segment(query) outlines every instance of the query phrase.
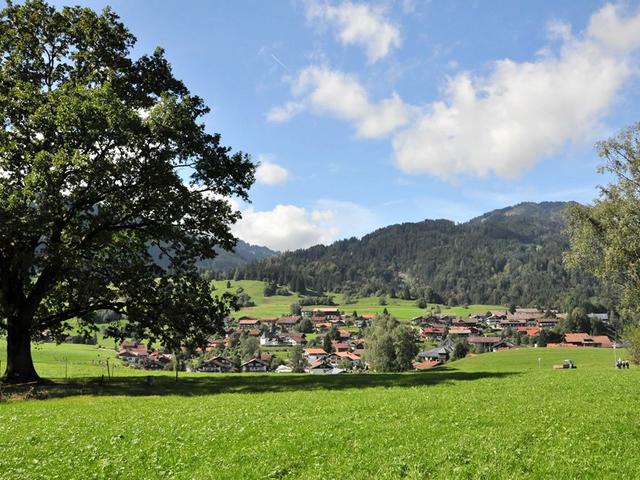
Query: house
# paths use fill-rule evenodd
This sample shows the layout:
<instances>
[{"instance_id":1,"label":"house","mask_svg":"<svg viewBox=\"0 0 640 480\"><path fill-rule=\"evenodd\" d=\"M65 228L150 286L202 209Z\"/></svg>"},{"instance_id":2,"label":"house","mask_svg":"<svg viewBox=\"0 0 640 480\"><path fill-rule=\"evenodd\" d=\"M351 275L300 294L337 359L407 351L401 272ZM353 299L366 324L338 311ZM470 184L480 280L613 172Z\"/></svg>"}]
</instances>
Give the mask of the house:
<instances>
[{"instance_id":1,"label":"house","mask_svg":"<svg viewBox=\"0 0 640 480\"><path fill-rule=\"evenodd\" d=\"M269 328L273 328L276 325L278 318L273 317L270 317L266 318L260 318L259 320L260 324L264 325Z\"/></svg>"},{"instance_id":2,"label":"house","mask_svg":"<svg viewBox=\"0 0 640 480\"><path fill-rule=\"evenodd\" d=\"M290 334L288 334L282 338L285 344L292 345L292 346L303 345L307 343L306 339L304 334L300 335Z\"/></svg>"},{"instance_id":3,"label":"house","mask_svg":"<svg viewBox=\"0 0 640 480\"><path fill-rule=\"evenodd\" d=\"M453 350L446 347L437 347L432 349L424 351L418 353L418 358L425 360L435 360L444 362L448 360L452 354Z\"/></svg>"},{"instance_id":4,"label":"house","mask_svg":"<svg viewBox=\"0 0 640 480\"><path fill-rule=\"evenodd\" d=\"M476 348L476 352L484 352L492 350L497 344L501 343L502 339L500 337L478 336L469 336L467 340L469 344L474 346Z\"/></svg>"},{"instance_id":5,"label":"house","mask_svg":"<svg viewBox=\"0 0 640 480\"><path fill-rule=\"evenodd\" d=\"M148 356L147 352L140 352L133 350L122 350L116 355L117 358L130 364L141 364L147 360Z\"/></svg>"},{"instance_id":6,"label":"house","mask_svg":"<svg viewBox=\"0 0 640 480\"><path fill-rule=\"evenodd\" d=\"M601 348L612 348L615 344L610 340L608 336L604 335L600 335L598 336L592 336L592 338L594 342L594 346L598 346Z\"/></svg>"},{"instance_id":7,"label":"house","mask_svg":"<svg viewBox=\"0 0 640 480\"><path fill-rule=\"evenodd\" d=\"M345 370L338 369L336 368L328 362L323 360L318 360L310 365L308 369L307 368L308 373L313 374L332 374L341 373Z\"/></svg>"},{"instance_id":8,"label":"house","mask_svg":"<svg viewBox=\"0 0 640 480\"><path fill-rule=\"evenodd\" d=\"M531 337L535 337L539 335L541 331L541 327L517 327L517 333L519 333L523 335Z\"/></svg>"},{"instance_id":9,"label":"house","mask_svg":"<svg viewBox=\"0 0 640 480\"><path fill-rule=\"evenodd\" d=\"M418 371L420 371L430 369L442 364L442 360L430 360L428 359L423 361L414 363L414 369Z\"/></svg>"},{"instance_id":10,"label":"house","mask_svg":"<svg viewBox=\"0 0 640 480\"><path fill-rule=\"evenodd\" d=\"M553 328L558 324L559 320L556 318L542 318L536 320L536 325L540 328Z\"/></svg>"},{"instance_id":11,"label":"house","mask_svg":"<svg viewBox=\"0 0 640 480\"><path fill-rule=\"evenodd\" d=\"M467 327L453 326L449 328L449 335L461 336L469 336L473 333L471 328Z\"/></svg>"},{"instance_id":12,"label":"house","mask_svg":"<svg viewBox=\"0 0 640 480\"><path fill-rule=\"evenodd\" d=\"M267 332L263 332L260 338L260 346L276 346L280 345L284 343L278 335L271 333Z\"/></svg>"},{"instance_id":13,"label":"house","mask_svg":"<svg viewBox=\"0 0 640 480\"><path fill-rule=\"evenodd\" d=\"M267 372L269 367L268 363L258 358L254 358L244 363L240 366L240 370L245 373L260 372Z\"/></svg>"},{"instance_id":14,"label":"house","mask_svg":"<svg viewBox=\"0 0 640 480\"><path fill-rule=\"evenodd\" d=\"M594 320L599 320L604 322L608 322L609 317L608 313L591 313L586 315L591 319Z\"/></svg>"},{"instance_id":15,"label":"house","mask_svg":"<svg viewBox=\"0 0 640 480\"><path fill-rule=\"evenodd\" d=\"M332 345L335 351L338 352L347 352L351 349L349 343L342 342L338 342L334 340L333 342L332 340Z\"/></svg>"},{"instance_id":16,"label":"house","mask_svg":"<svg viewBox=\"0 0 640 480\"><path fill-rule=\"evenodd\" d=\"M235 370L236 364L231 360L225 357L221 356L217 356L212 358L204 360L195 368L195 372L220 373L226 373Z\"/></svg>"},{"instance_id":17,"label":"house","mask_svg":"<svg viewBox=\"0 0 640 480\"><path fill-rule=\"evenodd\" d=\"M287 331L295 326L299 322L300 318L296 316L287 316L281 317L276 321L276 326L282 331Z\"/></svg>"},{"instance_id":18,"label":"house","mask_svg":"<svg viewBox=\"0 0 640 480\"><path fill-rule=\"evenodd\" d=\"M328 319L340 318L341 315L339 309L335 307L320 307L313 310L314 315L319 315L324 317Z\"/></svg>"},{"instance_id":19,"label":"house","mask_svg":"<svg viewBox=\"0 0 640 480\"><path fill-rule=\"evenodd\" d=\"M357 367L360 362L361 358L357 355L351 352L335 352L327 357L327 361L334 366L349 363L351 368Z\"/></svg>"},{"instance_id":20,"label":"house","mask_svg":"<svg viewBox=\"0 0 640 480\"><path fill-rule=\"evenodd\" d=\"M324 322L326 323L315 323L315 328L316 332L321 333L325 333L331 329L331 325L332 324Z\"/></svg>"},{"instance_id":21,"label":"house","mask_svg":"<svg viewBox=\"0 0 640 480\"><path fill-rule=\"evenodd\" d=\"M445 335L445 326L429 326L421 328L420 335L423 339L434 340L438 341L443 339Z\"/></svg>"},{"instance_id":22,"label":"house","mask_svg":"<svg viewBox=\"0 0 640 480\"><path fill-rule=\"evenodd\" d=\"M306 348L303 355L311 365L319 360L323 360L327 357L327 352L321 348Z\"/></svg>"},{"instance_id":23,"label":"house","mask_svg":"<svg viewBox=\"0 0 640 480\"><path fill-rule=\"evenodd\" d=\"M260 324L261 324L260 320L252 318L244 317L238 320L238 327L243 330L247 330L259 328Z\"/></svg>"},{"instance_id":24,"label":"house","mask_svg":"<svg viewBox=\"0 0 640 480\"><path fill-rule=\"evenodd\" d=\"M569 333L565 334L564 343L577 346L588 347L596 347L609 348L613 347L613 343L608 337L604 335L598 336L592 336L586 333L582 332L575 333Z\"/></svg>"},{"instance_id":25,"label":"house","mask_svg":"<svg viewBox=\"0 0 640 480\"><path fill-rule=\"evenodd\" d=\"M496 352L497 351L505 350L510 349L514 347L514 344L511 343L506 341L502 341L492 346L492 351Z\"/></svg>"}]
</instances>

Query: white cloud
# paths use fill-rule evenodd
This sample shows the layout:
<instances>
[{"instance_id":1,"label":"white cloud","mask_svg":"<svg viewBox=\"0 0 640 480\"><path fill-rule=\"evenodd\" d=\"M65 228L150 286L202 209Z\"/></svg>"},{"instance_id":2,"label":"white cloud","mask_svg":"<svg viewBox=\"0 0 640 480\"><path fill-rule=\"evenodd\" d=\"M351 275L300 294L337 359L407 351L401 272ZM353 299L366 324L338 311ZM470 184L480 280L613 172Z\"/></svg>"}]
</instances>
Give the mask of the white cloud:
<instances>
[{"instance_id":1,"label":"white cloud","mask_svg":"<svg viewBox=\"0 0 640 480\"><path fill-rule=\"evenodd\" d=\"M326 114L355 123L358 135L362 137L373 138L387 135L408 122L411 108L403 102L398 95L393 94L388 98L375 103L369 100L366 90L362 87L355 77L326 67L310 66L299 72L296 78L292 80L291 91L296 100L288 102L282 106L276 107L267 114L267 118L273 121L285 121L306 108L318 114Z\"/></svg>"},{"instance_id":2,"label":"white cloud","mask_svg":"<svg viewBox=\"0 0 640 480\"><path fill-rule=\"evenodd\" d=\"M374 225L374 215L367 209L351 202L343 202L332 200L319 200L311 210L292 205L276 205L272 210L262 211L256 211L253 207L249 207L242 211L242 219L233 226L232 230L235 235L249 243L266 246L275 250L286 251L309 247L318 244L328 244L341 237L359 235L369 232Z\"/></svg>"},{"instance_id":3,"label":"white cloud","mask_svg":"<svg viewBox=\"0 0 640 480\"><path fill-rule=\"evenodd\" d=\"M534 62L497 61L487 77L474 77L466 72L450 78L447 83L445 98L428 106L422 116L407 130L398 134L393 141L395 160L402 171L412 174L426 173L445 178L464 174L483 176L492 172L501 177L513 177L530 168L542 158L558 151L570 141L581 142L592 135L624 84L634 73L629 53L640 46L640 15L625 19L617 7L607 5L592 16L587 31L579 38L572 35L569 26L555 21L548 30L561 44L557 54L545 48Z\"/></svg>"},{"instance_id":4,"label":"white cloud","mask_svg":"<svg viewBox=\"0 0 640 480\"><path fill-rule=\"evenodd\" d=\"M366 4L358 4L350 2L345 2L335 6L329 3L311 0L307 4L307 15L309 19L322 21L330 24L336 28L339 41L346 45L358 45L365 49L369 61L374 62L388 55L392 49L400 46L401 40L399 29L386 18L384 9Z\"/></svg>"},{"instance_id":5,"label":"white cloud","mask_svg":"<svg viewBox=\"0 0 640 480\"><path fill-rule=\"evenodd\" d=\"M547 26L550 44L543 47L532 61L521 62L505 59L494 62L490 74L479 76L464 71L447 78L442 99L427 105L415 106L407 104L395 93L381 101L371 101L366 90L353 75L319 66L308 66L291 80L292 101L272 110L268 117L274 121L285 121L303 110L335 117L352 123L360 137L375 138L393 134L394 161L407 174L428 174L448 179L458 176L486 176L492 174L505 178L516 177L546 157L558 152L571 143L580 144L593 141L605 116L618 99L623 87L638 71L636 51L640 48L640 14L626 15L620 6L606 5L591 16L587 29L579 34L573 34L569 24L554 20ZM339 7L315 6L322 11Z\"/></svg>"},{"instance_id":6,"label":"white cloud","mask_svg":"<svg viewBox=\"0 0 640 480\"><path fill-rule=\"evenodd\" d=\"M259 156L259 166L257 167L255 175L257 183L273 186L285 183L289 177L289 172L281 166L269 160L267 156Z\"/></svg>"}]
</instances>

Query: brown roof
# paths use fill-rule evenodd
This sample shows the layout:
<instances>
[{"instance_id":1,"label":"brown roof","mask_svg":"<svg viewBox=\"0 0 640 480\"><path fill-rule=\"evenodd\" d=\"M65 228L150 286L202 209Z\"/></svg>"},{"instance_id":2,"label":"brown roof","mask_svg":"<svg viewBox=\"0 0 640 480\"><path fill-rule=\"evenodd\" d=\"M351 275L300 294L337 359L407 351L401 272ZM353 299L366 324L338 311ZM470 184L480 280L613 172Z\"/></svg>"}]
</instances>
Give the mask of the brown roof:
<instances>
[{"instance_id":1,"label":"brown roof","mask_svg":"<svg viewBox=\"0 0 640 480\"><path fill-rule=\"evenodd\" d=\"M417 363L414 364L414 368L417 370L424 370L429 369L441 364L441 360L425 360L425 361Z\"/></svg>"},{"instance_id":2,"label":"brown roof","mask_svg":"<svg viewBox=\"0 0 640 480\"><path fill-rule=\"evenodd\" d=\"M498 343L502 341L503 340L499 337L494 337L472 336L468 338L468 342L470 343L491 344Z\"/></svg>"},{"instance_id":3,"label":"brown roof","mask_svg":"<svg viewBox=\"0 0 640 480\"><path fill-rule=\"evenodd\" d=\"M566 333L565 336L565 342L568 343L582 343L586 341L591 342L591 337L586 333L582 332L578 332L576 333Z\"/></svg>"},{"instance_id":4,"label":"brown roof","mask_svg":"<svg viewBox=\"0 0 640 480\"><path fill-rule=\"evenodd\" d=\"M320 348L308 348L304 349L304 352L309 355L319 355L321 354L326 355L327 353L324 349Z\"/></svg>"}]
</instances>

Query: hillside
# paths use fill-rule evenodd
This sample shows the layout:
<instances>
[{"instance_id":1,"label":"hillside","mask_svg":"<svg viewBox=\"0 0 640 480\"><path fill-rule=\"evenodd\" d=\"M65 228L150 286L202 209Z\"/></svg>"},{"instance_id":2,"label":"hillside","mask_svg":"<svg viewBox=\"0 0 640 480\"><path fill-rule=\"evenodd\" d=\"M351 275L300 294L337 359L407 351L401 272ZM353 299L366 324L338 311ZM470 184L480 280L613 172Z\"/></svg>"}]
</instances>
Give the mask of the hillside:
<instances>
[{"instance_id":1,"label":"hillside","mask_svg":"<svg viewBox=\"0 0 640 480\"><path fill-rule=\"evenodd\" d=\"M488 213L461 224L445 220L426 220L421 222L398 224L379 229L359 239L353 238L339 241L329 246L320 245L251 263L241 269L239 278L272 280L299 290L299 285L316 290L335 291L358 297L384 294L407 299L425 298L428 302L456 304L510 304L566 307L587 301L598 302L599 287L593 278L567 271L562 262L562 254L569 246L563 231L565 202L546 202L542 203L525 203Z\"/></svg>"},{"instance_id":2,"label":"hillside","mask_svg":"<svg viewBox=\"0 0 640 480\"><path fill-rule=\"evenodd\" d=\"M272 257L278 255L278 253L264 246L260 246L252 245L239 239L233 252L229 252L221 249L217 249L217 256L213 259L205 259L198 262L198 267L209 270L228 271L241 267L250 262Z\"/></svg>"}]
</instances>

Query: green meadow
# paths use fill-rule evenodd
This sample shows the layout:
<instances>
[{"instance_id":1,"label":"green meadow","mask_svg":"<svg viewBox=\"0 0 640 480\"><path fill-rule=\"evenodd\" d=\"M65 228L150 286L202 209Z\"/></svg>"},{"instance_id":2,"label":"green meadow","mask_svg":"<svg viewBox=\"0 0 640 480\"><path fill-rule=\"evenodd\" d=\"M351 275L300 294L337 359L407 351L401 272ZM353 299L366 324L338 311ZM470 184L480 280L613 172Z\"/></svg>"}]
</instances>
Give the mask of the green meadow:
<instances>
[{"instance_id":1,"label":"green meadow","mask_svg":"<svg viewBox=\"0 0 640 480\"><path fill-rule=\"evenodd\" d=\"M150 381L143 372L121 367L113 380L101 382L101 360L112 353L79 345L46 346L34 352L39 373L54 378L55 384L13 393L6 386L0 409L0 479L174 478L178 479L327 478L487 478L639 478L640 425L637 420L639 369L615 370L613 350L585 349L524 349L478 355L421 373L326 376L299 375L183 374L177 382L169 373L155 373ZM579 366L577 370L555 370L551 367L569 357ZM72 365L65 381L62 357Z\"/></svg>"},{"instance_id":2,"label":"green meadow","mask_svg":"<svg viewBox=\"0 0 640 480\"><path fill-rule=\"evenodd\" d=\"M429 304L427 309L418 308L415 301L386 297L387 305L380 305L378 297L367 297L355 299L354 303L344 304L342 294L327 294L333 295L335 303L339 305L339 309L349 314L356 310L359 314L370 313L382 313L385 308L393 315L400 320L408 320L424 314L437 307L441 309L442 313L465 317L475 313L484 313L490 310L505 310L505 306L495 305L475 305L452 307L444 305ZM287 296L276 296L264 297L265 282L251 280L231 281L231 288L226 288L227 280L211 282L215 288L214 295L226 292L236 293L237 289L242 288L252 299L257 306L240 309L236 316L267 317L273 317L290 314L290 305L300 300L301 296L297 293Z\"/></svg>"}]
</instances>

